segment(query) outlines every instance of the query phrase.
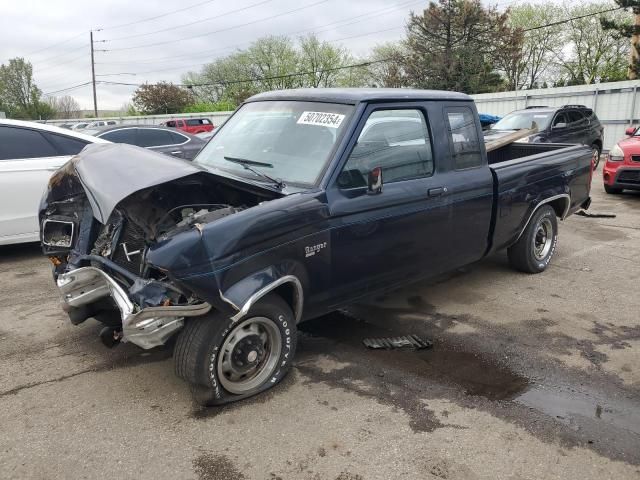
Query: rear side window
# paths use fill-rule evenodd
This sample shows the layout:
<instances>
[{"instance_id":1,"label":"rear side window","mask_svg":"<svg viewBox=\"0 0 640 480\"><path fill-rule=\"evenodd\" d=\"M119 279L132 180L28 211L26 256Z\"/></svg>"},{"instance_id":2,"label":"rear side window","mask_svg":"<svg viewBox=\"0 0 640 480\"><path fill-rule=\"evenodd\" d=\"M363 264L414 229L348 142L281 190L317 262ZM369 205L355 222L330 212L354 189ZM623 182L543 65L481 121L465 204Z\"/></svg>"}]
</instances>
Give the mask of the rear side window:
<instances>
[{"instance_id":1,"label":"rear side window","mask_svg":"<svg viewBox=\"0 0 640 480\"><path fill-rule=\"evenodd\" d=\"M137 145L143 147L156 147L175 144L172 137L172 132L166 130L156 129L146 129L140 128L138 134Z\"/></svg>"},{"instance_id":2,"label":"rear side window","mask_svg":"<svg viewBox=\"0 0 640 480\"><path fill-rule=\"evenodd\" d=\"M0 160L50 157L59 155L57 151L52 144L50 144L40 132L24 128L3 126L0 126Z\"/></svg>"},{"instance_id":3,"label":"rear side window","mask_svg":"<svg viewBox=\"0 0 640 480\"><path fill-rule=\"evenodd\" d=\"M576 110L572 110L567 113L567 115L569 119L569 123L573 126L578 126L582 124L585 120L584 116L578 111Z\"/></svg>"},{"instance_id":4,"label":"rear side window","mask_svg":"<svg viewBox=\"0 0 640 480\"><path fill-rule=\"evenodd\" d=\"M47 137L51 143L53 143L58 150L60 155L75 155L79 153L89 142L61 135L50 133L42 133Z\"/></svg>"},{"instance_id":5,"label":"rear side window","mask_svg":"<svg viewBox=\"0 0 640 480\"><path fill-rule=\"evenodd\" d=\"M176 126L176 122L174 121L168 121L167 123L166 121L166 126L169 127L175 128L174 127Z\"/></svg>"},{"instance_id":6,"label":"rear side window","mask_svg":"<svg viewBox=\"0 0 640 480\"><path fill-rule=\"evenodd\" d=\"M134 145L136 145L136 128L128 128L126 129L109 131L99 136L99 137L112 142L117 143L124 143Z\"/></svg>"},{"instance_id":7,"label":"rear side window","mask_svg":"<svg viewBox=\"0 0 640 480\"><path fill-rule=\"evenodd\" d=\"M180 134L175 132L167 132L170 134L171 138L171 144L180 144L184 143L189 140L188 138L183 135Z\"/></svg>"},{"instance_id":8,"label":"rear side window","mask_svg":"<svg viewBox=\"0 0 640 480\"><path fill-rule=\"evenodd\" d=\"M189 119L185 121L188 126L199 126L203 124L204 122L200 119Z\"/></svg>"},{"instance_id":9,"label":"rear side window","mask_svg":"<svg viewBox=\"0 0 640 480\"><path fill-rule=\"evenodd\" d=\"M448 123L448 127L452 149L452 155L455 169L459 170L477 167L482 164L482 158L474 114L468 107L449 107L445 109Z\"/></svg>"},{"instance_id":10,"label":"rear side window","mask_svg":"<svg viewBox=\"0 0 640 480\"><path fill-rule=\"evenodd\" d=\"M382 168L384 182L388 183L431 176L434 170L434 165L430 138L425 117L418 109L404 109L402 110L378 110L370 115L344 168L338 179L339 188L353 188L366 186L368 173L377 166Z\"/></svg>"}]
</instances>

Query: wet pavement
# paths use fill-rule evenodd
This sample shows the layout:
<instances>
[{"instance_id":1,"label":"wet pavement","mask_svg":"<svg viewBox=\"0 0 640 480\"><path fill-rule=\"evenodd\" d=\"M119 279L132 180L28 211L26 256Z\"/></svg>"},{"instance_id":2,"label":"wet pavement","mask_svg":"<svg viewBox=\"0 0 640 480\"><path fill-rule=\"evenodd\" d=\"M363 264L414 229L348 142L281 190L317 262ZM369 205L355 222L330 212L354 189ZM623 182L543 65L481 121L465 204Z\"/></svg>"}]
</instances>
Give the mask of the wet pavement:
<instances>
[{"instance_id":1,"label":"wet pavement","mask_svg":"<svg viewBox=\"0 0 640 480\"><path fill-rule=\"evenodd\" d=\"M98 340L99 325L91 320L74 328L59 309L47 265L34 246L0 247L0 478L136 478L365 480L400 478L495 479L640 478L640 300L633 287L640 279L640 195L605 196L596 180L592 212L617 213L616 218L573 217L561 224L557 255L547 273L531 276L510 271L503 253L437 279L417 283L301 325L296 362L291 374L279 385L263 395L221 408L201 409L192 403L188 387L174 376L170 349L143 351L129 344L107 351ZM370 350L362 344L364 338L398 336L413 334L433 341L433 348L422 350Z\"/></svg>"}]
</instances>

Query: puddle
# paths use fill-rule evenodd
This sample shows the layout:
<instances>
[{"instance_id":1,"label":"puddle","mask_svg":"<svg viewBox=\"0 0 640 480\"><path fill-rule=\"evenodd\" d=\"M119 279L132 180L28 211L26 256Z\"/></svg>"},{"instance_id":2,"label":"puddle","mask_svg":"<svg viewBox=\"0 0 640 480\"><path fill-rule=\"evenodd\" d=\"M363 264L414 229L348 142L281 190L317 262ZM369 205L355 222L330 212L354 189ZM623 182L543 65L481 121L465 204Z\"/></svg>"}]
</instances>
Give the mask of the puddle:
<instances>
[{"instance_id":1,"label":"puddle","mask_svg":"<svg viewBox=\"0 0 640 480\"><path fill-rule=\"evenodd\" d=\"M612 399L602 399L591 393L581 392L559 388L551 388L540 386L529 389L515 399L516 402L535 409L557 419L561 422L572 426L581 423L586 419L611 425L624 430L640 435L640 415L638 415L638 405L630 400L622 398Z\"/></svg>"},{"instance_id":2,"label":"puddle","mask_svg":"<svg viewBox=\"0 0 640 480\"><path fill-rule=\"evenodd\" d=\"M306 334L316 338L323 337L361 350L361 361L372 361L372 366L382 371L379 375L388 370L393 374L402 373L435 380L445 383L452 383L461 388L468 395L480 396L493 400L511 400L525 391L529 384L528 380L494 361L454 347L440 341L434 342L434 347L427 350L384 350L368 351L362 343L363 338L370 337L398 336L414 332L402 332L389 330L343 313L335 313L320 319L302 324L301 328Z\"/></svg>"}]
</instances>

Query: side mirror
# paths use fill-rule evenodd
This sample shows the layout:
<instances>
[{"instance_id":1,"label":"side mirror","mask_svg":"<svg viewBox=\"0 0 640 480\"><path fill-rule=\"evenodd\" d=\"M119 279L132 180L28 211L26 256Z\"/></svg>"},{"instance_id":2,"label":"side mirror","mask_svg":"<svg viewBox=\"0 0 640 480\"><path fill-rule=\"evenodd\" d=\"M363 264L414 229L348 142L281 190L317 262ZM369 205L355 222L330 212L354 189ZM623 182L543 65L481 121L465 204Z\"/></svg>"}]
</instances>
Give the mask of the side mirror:
<instances>
[{"instance_id":1,"label":"side mirror","mask_svg":"<svg viewBox=\"0 0 640 480\"><path fill-rule=\"evenodd\" d=\"M637 127L630 127L625 130L625 135L628 136L633 136L635 133L637 129Z\"/></svg>"},{"instance_id":2,"label":"side mirror","mask_svg":"<svg viewBox=\"0 0 640 480\"><path fill-rule=\"evenodd\" d=\"M375 167L368 173L367 194L370 195L374 195L382 193L383 189L383 182L382 167Z\"/></svg>"},{"instance_id":3,"label":"side mirror","mask_svg":"<svg viewBox=\"0 0 640 480\"><path fill-rule=\"evenodd\" d=\"M567 127L567 124L563 122L561 122L556 124L551 128L554 129L562 129Z\"/></svg>"}]
</instances>

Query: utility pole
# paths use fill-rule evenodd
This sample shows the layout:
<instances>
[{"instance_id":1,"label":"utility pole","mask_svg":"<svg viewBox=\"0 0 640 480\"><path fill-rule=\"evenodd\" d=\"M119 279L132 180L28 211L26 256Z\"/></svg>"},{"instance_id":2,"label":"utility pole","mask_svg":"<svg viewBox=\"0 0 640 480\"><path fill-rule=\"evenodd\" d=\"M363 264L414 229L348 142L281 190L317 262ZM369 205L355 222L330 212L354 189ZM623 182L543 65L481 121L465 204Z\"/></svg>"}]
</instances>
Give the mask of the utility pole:
<instances>
[{"instance_id":1,"label":"utility pole","mask_svg":"<svg viewBox=\"0 0 640 480\"><path fill-rule=\"evenodd\" d=\"M91 29L90 34L91 58L92 83L93 91L94 110L94 114L97 119L98 116L97 100L96 87L95 65L94 56L94 49L93 32Z\"/></svg>"},{"instance_id":2,"label":"utility pole","mask_svg":"<svg viewBox=\"0 0 640 480\"><path fill-rule=\"evenodd\" d=\"M637 79L637 71L640 60L638 49L640 46L640 7L634 6L632 10L634 17L634 25L631 38L630 59L630 66L628 70L628 79L633 80Z\"/></svg>"}]
</instances>

